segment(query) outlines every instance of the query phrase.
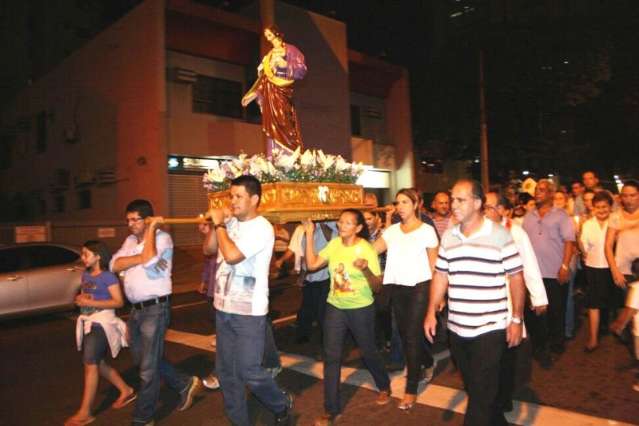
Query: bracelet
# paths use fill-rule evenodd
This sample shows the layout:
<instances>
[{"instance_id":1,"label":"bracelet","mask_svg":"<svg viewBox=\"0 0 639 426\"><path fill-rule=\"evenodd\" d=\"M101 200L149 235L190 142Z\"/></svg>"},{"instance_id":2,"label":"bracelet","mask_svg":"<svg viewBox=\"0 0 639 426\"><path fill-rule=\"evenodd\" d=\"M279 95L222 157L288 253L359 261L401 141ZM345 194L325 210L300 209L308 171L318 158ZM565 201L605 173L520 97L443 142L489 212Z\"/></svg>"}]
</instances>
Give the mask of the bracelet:
<instances>
[{"instance_id":1,"label":"bracelet","mask_svg":"<svg viewBox=\"0 0 639 426\"><path fill-rule=\"evenodd\" d=\"M214 229L217 230L218 228L222 228L226 229L226 225L222 223L214 225Z\"/></svg>"},{"instance_id":2,"label":"bracelet","mask_svg":"<svg viewBox=\"0 0 639 426\"><path fill-rule=\"evenodd\" d=\"M569 270L569 268L566 264L562 263L561 268L567 271Z\"/></svg>"},{"instance_id":3,"label":"bracelet","mask_svg":"<svg viewBox=\"0 0 639 426\"><path fill-rule=\"evenodd\" d=\"M515 324L522 324L522 319L518 317L513 316L511 319L511 322Z\"/></svg>"}]
</instances>

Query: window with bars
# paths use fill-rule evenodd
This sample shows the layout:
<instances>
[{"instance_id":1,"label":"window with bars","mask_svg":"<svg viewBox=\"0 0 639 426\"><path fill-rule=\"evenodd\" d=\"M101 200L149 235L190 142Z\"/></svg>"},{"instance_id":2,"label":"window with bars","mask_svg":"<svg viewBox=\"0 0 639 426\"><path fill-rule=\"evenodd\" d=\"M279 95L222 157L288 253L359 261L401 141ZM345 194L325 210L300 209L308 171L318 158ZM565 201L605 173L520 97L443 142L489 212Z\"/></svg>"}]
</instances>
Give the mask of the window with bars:
<instances>
[{"instance_id":1,"label":"window with bars","mask_svg":"<svg viewBox=\"0 0 639 426\"><path fill-rule=\"evenodd\" d=\"M193 112L210 114L236 118L242 118L242 108L240 103L242 96L242 85L240 82L200 75L199 74L193 88Z\"/></svg>"}]
</instances>

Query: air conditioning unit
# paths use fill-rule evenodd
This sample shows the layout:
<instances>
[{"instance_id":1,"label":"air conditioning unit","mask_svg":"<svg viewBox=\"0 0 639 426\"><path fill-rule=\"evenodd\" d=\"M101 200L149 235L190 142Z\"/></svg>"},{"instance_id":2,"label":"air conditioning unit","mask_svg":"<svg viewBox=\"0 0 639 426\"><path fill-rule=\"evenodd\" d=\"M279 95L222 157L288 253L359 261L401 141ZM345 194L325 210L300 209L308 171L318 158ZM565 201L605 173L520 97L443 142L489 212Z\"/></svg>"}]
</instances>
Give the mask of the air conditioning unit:
<instances>
[{"instance_id":1,"label":"air conditioning unit","mask_svg":"<svg viewBox=\"0 0 639 426\"><path fill-rule=\"evenodd\" d=\"M378 108L370 106L366 106L364 110L364 115L370 118L379 119L383 118L382 117L382 113Z\"/></svg>"},{"instance_id":2,"label":"air conditioning unit","mask_svg":"<svg viewBox=\"0 0 639 426\"><path fill-rule=\"evenodd\" d=\"M64 128L64 139L65 143L74 144L80 141L79 132L77 126L76 127L75 123Z\"/></svg>"},{"instance_id":3,"label":"air conditioning unit","mask_svg":"<svg viewBox=\"0 0 639 426\"><path fill-rule=\"evenodd\" d=\"M70 184L70 173L68 169L56 169L52 178L49 185L50 190L53 192L63 191L69 188Z\"/></svg>"},{"instance_id":4,"label":"air conditioning unit","mask_svg":"<svg viewBox=\"0 0 639 426\"><path fill-rule=\"evenodd\" d=\"M94 172L85 170L77 174L74 178L74 185L77 187L81 187L91 185L96 182L96 177Z\"/></svg>"},{"instance_id":5,"label":"air conditioning unit","mask_svg":"<svg viewBox=\"0 0 639 426\"><path fill-rule=\"evenodd\" d=\"M191 70L178 67L168 69L168 74L169 80L177 83L190 84L194 84L197 80L197 73Z\"/></svg>"},{"instance_id":6,"label":"air conditioning unit","mask_svg":"<svg viewBox=\"0 0 639 426\"><path fill-rule=\"evenodd\" d=\"M106 185L113 184L117 182L116 174L114 168L104 168L97 171L96 176L97 174L97 185Z\"/></svg>"}]
</instances>

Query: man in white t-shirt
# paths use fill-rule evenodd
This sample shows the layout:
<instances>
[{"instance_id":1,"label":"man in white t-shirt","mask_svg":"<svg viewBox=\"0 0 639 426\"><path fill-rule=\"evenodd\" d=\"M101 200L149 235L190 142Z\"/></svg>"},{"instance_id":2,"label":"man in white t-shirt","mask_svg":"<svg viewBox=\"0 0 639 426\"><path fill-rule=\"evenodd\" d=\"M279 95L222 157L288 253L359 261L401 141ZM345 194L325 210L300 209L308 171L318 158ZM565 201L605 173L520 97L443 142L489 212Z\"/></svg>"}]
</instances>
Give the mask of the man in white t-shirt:
<instances>
[{"instance_id":1,"label":"man in white t-shirt","mask_svg":"<svg viewBox=\"0 0 639 426\"><path fill-rule=\"evenodd\" d=\"M639 256L639 182L634 180L630 180L625 182L621 192L621 202L622 208L612 213L609 220L606 236L605 251L606 259L610 267L614 282L619 288L625 288L631 277L631 264L633 260Z\"/></svg>"},{"instance_id":2,"label":"man in white t-shirt","mask_svg":"<svg viewBox=\"0 0 639 426\"><path fill-rule=\"evenodd\" d=\"M262 365L265 341L268 306L268 276L274 241L274 231L270 223L257 213L261 194L261 184L253 175L239 176L231 182L231 218L225 223L225 213L219 209L211 209L208 214L213 222L218 252L214 297L214 305L216 309L216 328L217 338L216 367L223 394L226 414L234 425L243 426L248 425L249 421L245 390L247 388L268 408L276 414L276 425L288 424L292 400L291 396L279 388L272 376Z\"/></svg>"}]
</instances>

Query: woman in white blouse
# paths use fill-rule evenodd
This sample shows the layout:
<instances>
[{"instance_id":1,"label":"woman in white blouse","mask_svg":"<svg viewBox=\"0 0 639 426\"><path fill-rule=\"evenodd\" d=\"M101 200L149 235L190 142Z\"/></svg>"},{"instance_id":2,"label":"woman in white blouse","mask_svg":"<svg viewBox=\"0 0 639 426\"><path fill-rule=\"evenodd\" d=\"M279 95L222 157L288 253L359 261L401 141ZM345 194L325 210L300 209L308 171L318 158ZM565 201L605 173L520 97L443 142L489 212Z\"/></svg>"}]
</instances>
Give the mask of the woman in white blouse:
<instances>
[{"instance_id":1,"label":"woman in white blouse","mask_svg":"<svg viewBox=\"0 0 639 426\"><path fill-rule=\"evenodd\" d=\"M586 297L585 304L588 311L589 323L589 339L584 351L589 353L598 348L598 336L600 317L600 309L606 309L611 306L614 286L610 269L604 251L606 234L608 226L608 220L613 202L612 198L607 191L598 191L592 201L593 207L592 211L593 216L583 223L579 239L579 246L582 253L585 266L586 288Z\"/></svg>"},{"instance_id":2,"label":"woman in white blouse","mask_svg":"<svg viewBox=\"0 0 639 426\"><path fill-rule=\"evenodd\" d=\"M387 252L387 258L383 281L384 291L388 292L391 305L397 321L407 366L407 377L404 396L399 406L400 409L408 410L414 405L421 372L422 363L427 369L426 375L428 380L432 377L433 357L425 346L425 339L422 325L427 309L429 288L433 268L437 257L438 239L434 228L422 222L419 218L419 208L421 197L415 189L401 189L396 196L395 208L402 221L388 227L374 244L378 253Z\"/></svg>"}]
</instances>

